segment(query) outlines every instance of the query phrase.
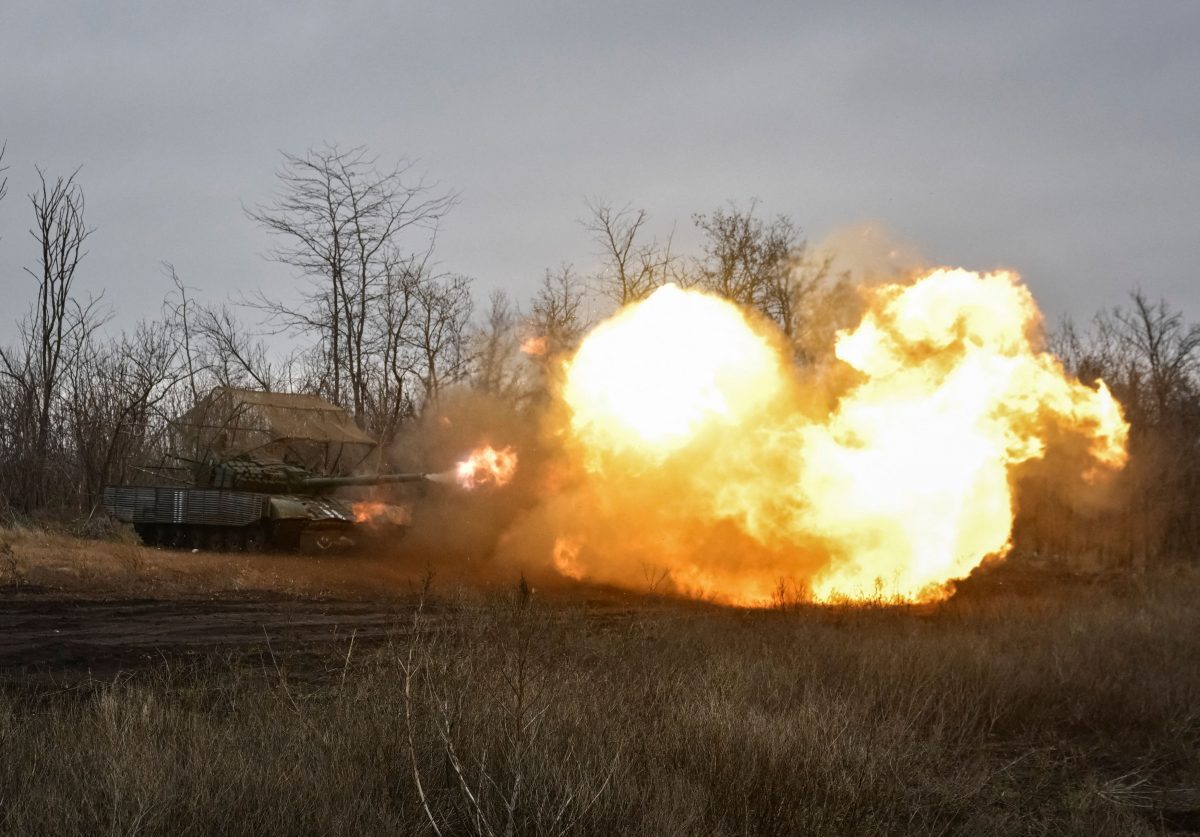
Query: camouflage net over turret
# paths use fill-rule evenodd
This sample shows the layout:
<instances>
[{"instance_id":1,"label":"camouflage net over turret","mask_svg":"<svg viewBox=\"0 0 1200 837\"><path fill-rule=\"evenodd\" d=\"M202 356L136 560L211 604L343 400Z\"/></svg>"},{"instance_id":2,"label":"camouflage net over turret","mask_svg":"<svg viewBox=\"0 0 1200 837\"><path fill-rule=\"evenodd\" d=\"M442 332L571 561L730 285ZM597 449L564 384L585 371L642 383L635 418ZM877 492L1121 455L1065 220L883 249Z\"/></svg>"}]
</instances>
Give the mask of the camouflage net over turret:
<instances>
[{"instance_id":1,"label":"camouflage net over turret","mask_svg":"<svg viewBox=\"0 0 1200 837\"><path fill-rule=\"evenodd\" d=\"M364 469L379 469L377 440L357 425L346 411L318 396L309 394L264 392L230 387L216 387L187 412L170 423L175 435L175 449L184 457L198 461L216 461L240 458L280 462L298 466L316 474L345 475Z\"/></svg>"}]
</instances>

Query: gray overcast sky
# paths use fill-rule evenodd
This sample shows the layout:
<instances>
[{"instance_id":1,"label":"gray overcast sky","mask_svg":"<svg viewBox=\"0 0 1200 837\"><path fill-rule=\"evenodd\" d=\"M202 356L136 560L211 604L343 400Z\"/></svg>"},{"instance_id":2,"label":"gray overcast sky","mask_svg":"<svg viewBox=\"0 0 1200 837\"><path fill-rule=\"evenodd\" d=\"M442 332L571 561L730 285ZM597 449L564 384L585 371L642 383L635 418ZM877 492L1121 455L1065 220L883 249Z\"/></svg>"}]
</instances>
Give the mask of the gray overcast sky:
<instances>
[{"instance_id":1,"label":"gray overcast sky","mask_svg":"<svg viewBox=\"0 0 1200 837\"><path fill-rule=\"evenodd\" d=\"M438 239L441 266L477 278L480 299L495 286L527 299L545 268L567 261L587 270L593 247L578 224L588 195L647 208L660 236L675 224L681 250L695 242L689 214L757 196L765 212L790 214L814 243L839 226L878 219L931 260L977 268L1008 266L1022 271L1050 318L1069 311L1084 319L1138 285L1200 317L1200 2L875 3L393 2L27 2L0 0L0 139L7 138L10 194L0 207L0 339L30 298L31 282L19 269L37 257L28 231L35 162L54 175L80 166L93 236L79 287L105 293L122 324L155 312L165 287L158 263L168 259L209 302L257 285L282 295L294 284L287 270L264 260L270 241L241 211L272 196L280 149L297 152L326 141L366 145L386 163L405 156L462 197Z\"/></svg>"}]
</instances>

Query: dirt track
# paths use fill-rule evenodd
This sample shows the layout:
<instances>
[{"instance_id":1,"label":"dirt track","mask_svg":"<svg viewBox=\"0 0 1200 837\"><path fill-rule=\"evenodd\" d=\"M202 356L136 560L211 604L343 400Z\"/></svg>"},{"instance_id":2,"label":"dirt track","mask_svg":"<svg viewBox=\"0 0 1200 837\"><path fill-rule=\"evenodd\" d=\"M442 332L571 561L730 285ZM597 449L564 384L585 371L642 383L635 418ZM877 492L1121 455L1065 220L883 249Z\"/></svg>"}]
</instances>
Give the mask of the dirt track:
<instances>
[{"instance_id":1,"label":"dirt track","mask_svg":"<svg viewBox=\"0 0 1200 837\"><path fill-rule=\"evenodd\" d=\"M0 682L11 682L34 677L110 677L117 673L177 658L220 651L236 652L272 648L278 650L321 652L347 647L352 637L360 647L377 644L406 627L412 606L394 602L361 602L337 600L308 600L259 594L221 596L202 599L111 599L81 598L37 589L0 594Z\"/></svg>"}]
</instances>

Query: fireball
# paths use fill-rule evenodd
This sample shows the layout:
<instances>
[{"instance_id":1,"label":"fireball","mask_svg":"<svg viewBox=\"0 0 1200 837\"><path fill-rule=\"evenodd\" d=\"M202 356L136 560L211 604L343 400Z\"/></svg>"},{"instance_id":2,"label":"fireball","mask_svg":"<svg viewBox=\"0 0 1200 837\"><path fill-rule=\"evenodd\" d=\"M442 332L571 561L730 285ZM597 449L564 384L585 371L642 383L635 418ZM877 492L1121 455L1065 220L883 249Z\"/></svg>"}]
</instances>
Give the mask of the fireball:
<instances>
[{"instance_id":1,"label":"fireball","mask_svg":"<svg viewBox=\"0 0 1200 837\"><path fill-rule=\"evenodd\" d=\"M878 286L858 327L839 333L830 367L804 382L777 340L726 300L668 285L640 303L623 309L588 335L566 367L562 394L569 416L566 433L582 474L576 498L559 502L574 531L587 530L595 544L559 539L552 560L562 575L636 587L647 566L661 567L677 588L737 604L767 604L783 578L793 580L821 601L880 597L906 601L935 600L989 556L1003 556L1009 549L1014 513L1012 468L1045 455L1049 438L1066 434L1084 440L1092 469L1117 469L1125 463L1128 426L1104 383L1092 388L1068 377L1057 360L1037 345L1038 312L1032 297L1014 273L938 269L907 283Z\"/></svg>"},{"instance_id":2,"label":"fireball","mask_svg":"<svg viewBox=\"0 0 1200 837\"><path fill-rule=\"evenodd\" d=\"M631 451L650 461L659 460L693 441L705 429L715 427L735 428L778 395L783 379L779 358L769 342L747 326L739 310L724 300L667 285L640 304L627 308L593 330L571 361L563 395L571 410L571 429L592 451Z\"/></svg>"}]
</instances>

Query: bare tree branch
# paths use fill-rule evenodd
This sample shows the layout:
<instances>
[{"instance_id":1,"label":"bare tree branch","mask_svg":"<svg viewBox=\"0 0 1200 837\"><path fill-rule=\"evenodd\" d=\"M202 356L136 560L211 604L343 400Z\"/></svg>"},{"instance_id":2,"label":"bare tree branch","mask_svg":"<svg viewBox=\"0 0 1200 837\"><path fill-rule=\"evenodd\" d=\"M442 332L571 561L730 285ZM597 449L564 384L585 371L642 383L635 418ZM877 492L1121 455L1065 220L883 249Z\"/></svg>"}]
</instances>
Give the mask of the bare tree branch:
<instances>
[{"instance_id":1,"label":"bare tree branch","mask_svg":"<svg viewBox=\"0 0 1200 837\"><path fill-rule=\"evenodd\" d=\"M351 408L361 426L374 423L370 417L380 401L375 390L382 376L390 382L390 394L403 402L405 388L395 379L401 364L392 322L411 295L398 276L429 278L427 267L439 220L457 203L454 193L440 191L425 178L412 178L412 164L404 163L383 172L362 146L343 151L332 144L300 156L284 154L284 165L278 173L281 189L274 203L247 211L248 216L281 241L272 254L275 259L296 269L306 283L297 300L278 299L259 292L249 304L267 314L269 323L280 330L315 337L321 349L312 359L321 358L325 368L317 375L332 402ZM414 234L425 239L428 245L404 257L404 242ZM390 398L384 412L394 415L401 408ZM380 306L388 310L382 319L376 313Z\"/></svg>"},{"instance_id":2,"label":"bare tree branch","mask_svg":"<svg viewBox=\"0 0 1200 837\"><path fill-rule=\"evenodd\" d=\"M670 279L674 258L671 251L671 237L661 246L656 240L638 241L648 217L647 211L627 206L617 210L602 202L588 201L586 205L590 214L583 224L600 249L603 266L596 280L601 292L622 306L643 298Z\"/></svg>"},{"instance_id":3,"label":"bare tree branch","mask_svg":"<svg viewBox=\"0 0 1200 837\"><path fill-rule=\"evenodd\" d=\"M43 170L37 168L41 188L28 196L34 211L34 226L29 232L40 248L37 269L24 268L37 284L36 299L19 327L20 344L16 350L0 349L0 373L13 382L29 412L24 423L27 484L22 503L28 507L45 501L48 476L49 448L56 434L51 425L65 372L104 320L97 297L82 304L72 292L78 266L86 253L82 247L92 232L84 222L84 194L75 179L79 169L66 178L59 177L50 185Z\"/></svg>"}]
</instances>

